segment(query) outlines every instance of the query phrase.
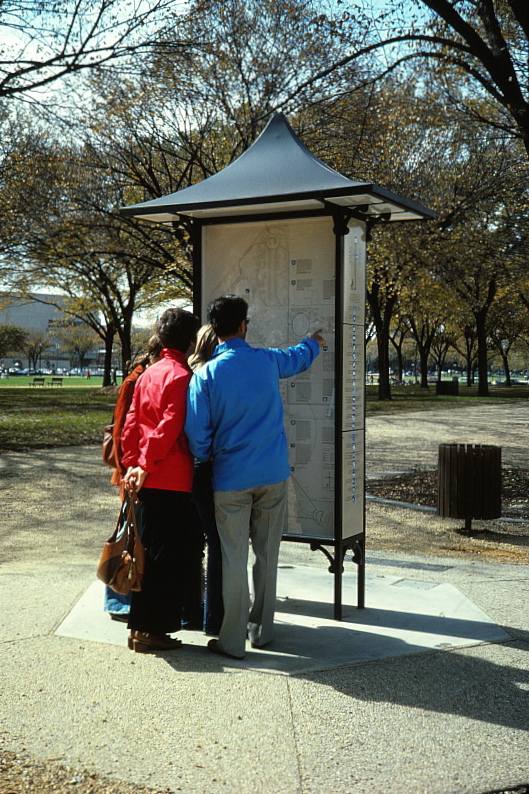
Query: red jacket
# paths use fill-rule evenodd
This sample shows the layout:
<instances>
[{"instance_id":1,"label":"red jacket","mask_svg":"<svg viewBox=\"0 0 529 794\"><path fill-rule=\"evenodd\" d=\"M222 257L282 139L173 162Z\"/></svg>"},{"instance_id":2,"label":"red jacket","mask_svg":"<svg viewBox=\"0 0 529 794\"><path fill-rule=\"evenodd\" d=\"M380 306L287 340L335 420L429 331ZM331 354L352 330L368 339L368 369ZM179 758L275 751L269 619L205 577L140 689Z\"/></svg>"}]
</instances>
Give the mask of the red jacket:
<instances>
[{"instance_id":1,"label":"red jacket","mask_svg":"<svg viewBox=\"0 0 529 794\"><path fill-rule=\"evenodd\" d=\"M131 406L128 412L121 437L121 444L123 453L122 462L123 466L139 466L148 473L144 483L145 487L187 492L191 492L193 477L193 461L184 432L187 390L192 374L184 354L176 350L163 348L161 360L146 369L141 378L137 381Z\"/></svg>"}]
</instances>

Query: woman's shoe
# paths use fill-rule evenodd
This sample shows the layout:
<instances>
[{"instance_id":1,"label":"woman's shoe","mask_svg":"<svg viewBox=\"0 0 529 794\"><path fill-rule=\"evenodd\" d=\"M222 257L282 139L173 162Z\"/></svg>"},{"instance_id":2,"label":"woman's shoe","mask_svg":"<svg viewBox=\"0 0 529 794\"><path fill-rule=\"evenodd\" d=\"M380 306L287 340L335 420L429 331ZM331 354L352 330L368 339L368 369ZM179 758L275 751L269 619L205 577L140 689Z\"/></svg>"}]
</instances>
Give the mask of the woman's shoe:
<instances>
[{"instance_id":1,"label":"woman's shoe","mask_svg":"<svg viewBox=\"0 0 529 794\"><path fill-rule=\"evenodd\" d=\"M108 613L113 621L115 621L127 623L129 619L129 613L127 612L124 612L120 613Z\"/></svg>"},{"instance_id":2,"label":"woman's shoe","mask_svg":"<svg viewBox=\"0 0 529 794\"><path fill-rule=\"evenodd\" d=\"M134 648L134 641L136 633L135 631L131 631L127 639L128 649L133 650Z\"/></svg>"},{"instance_id":3,"label":"woman's shoe","mask_svg":"<svg viewBox=\"0 0 529 794\"><path fill-rule=\"evenodd\" d=\"M162 651L179 649L183 643L178 639L174 639L167 635L158 635L137 631L131 634L132 642L134 651L144 653L151 651Z\"/></svg>"}]
</instances>

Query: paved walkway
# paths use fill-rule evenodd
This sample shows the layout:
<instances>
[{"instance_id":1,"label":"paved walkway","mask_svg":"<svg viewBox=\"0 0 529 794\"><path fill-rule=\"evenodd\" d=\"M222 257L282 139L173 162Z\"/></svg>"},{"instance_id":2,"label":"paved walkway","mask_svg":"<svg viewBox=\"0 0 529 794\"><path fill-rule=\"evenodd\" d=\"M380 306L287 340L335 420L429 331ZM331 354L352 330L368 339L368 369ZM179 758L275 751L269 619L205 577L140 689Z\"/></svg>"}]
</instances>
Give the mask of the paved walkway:
<instances>
[{"instance_id":1,"label":"paved walkway","mask_svg":"<svg viewBox=\"0 0 529 794\"><path fill-rule=\"evenodd\" d=\"M367 424L366 457L367 474L390 473L416 468L434 469L437 465L439 443L450 443L492 444L502 447L502 462L507 465L529 467L529 403L524 402L512 405L508 403L431 411L421 411L373 417L369 417Z\"/></svg>"},{"instance_id":2,"label":"paved walkway","mask_svg":"<svg viewBox=\"0 0 529 794\"><path fill-rule=\"evenodd\" d=\"M368 551L367 610L358 613L348 595L344 623L329 621L330 586L323 555L309 554L297 544L285 544L281 560L277 643L265 652L250 652L245 663L229 663L206 652L201 635L190 634L185 651L153 655L132 654L124 645L125 627L109 622L98 609L99 585L94 582L94 565L101 542L110 528L116 502L95 448L1 456L0 577L3 629L0 639L0 735L7 750L25 748L33 756L172 791L241 794L341 794L401 792L423 794L479 794L529 781L529 576L526 567ZM425 413L370 420L368 428L368 467L373 473L414 467L418 442L427 467L441 435L444 442L466 429L472 443L496 443L501 436L506 455L521 459L527 435L529 407L497 407L492 434L481 411L451 411L445 419Z\"/></svg>"}]
</instances>

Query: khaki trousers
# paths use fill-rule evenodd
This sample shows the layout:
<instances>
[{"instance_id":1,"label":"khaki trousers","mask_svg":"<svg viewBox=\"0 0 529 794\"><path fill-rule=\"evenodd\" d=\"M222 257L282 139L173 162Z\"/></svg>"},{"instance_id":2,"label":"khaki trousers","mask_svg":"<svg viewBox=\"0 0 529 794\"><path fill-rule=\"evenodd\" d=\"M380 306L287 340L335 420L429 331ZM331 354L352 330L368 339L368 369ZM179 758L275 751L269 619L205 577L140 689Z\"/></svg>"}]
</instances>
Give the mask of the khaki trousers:
<instances>
[{"instance_id":1,"label":"khaki trousers","mask_svg":"<svg viewBox=\"0 0 529 794\"><path fill-rule=\"evenodd\" d=\"M275 484L234 491L216 491L214 495L216 521L222 549L222 566L224 618L219 635L219 647L228 653L240 657L244 656L247 631L252 644L262 647L272 641L276 594L277 570L279 548L284 526L287 497L287 480ZM254 598L251 610L247 568L250 540L255 559L252 571Z\"/></svg>"}]
</instances>

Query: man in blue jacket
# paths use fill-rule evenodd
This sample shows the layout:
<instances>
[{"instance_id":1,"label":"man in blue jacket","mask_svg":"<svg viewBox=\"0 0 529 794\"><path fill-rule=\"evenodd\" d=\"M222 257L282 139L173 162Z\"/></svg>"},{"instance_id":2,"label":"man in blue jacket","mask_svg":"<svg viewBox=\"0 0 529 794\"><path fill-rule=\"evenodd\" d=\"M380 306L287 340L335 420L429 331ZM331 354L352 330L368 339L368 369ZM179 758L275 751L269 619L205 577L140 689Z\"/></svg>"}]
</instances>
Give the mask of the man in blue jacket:
<instances>
[{"instance_id":1,"label":"man in blue jacket","mask_svg":"<svg viewBox=\"0 0 529 794\"><path fill-rule=\"evenodd\" d=\"M247 633L253 647L263 647L272 640L276 593L277 565L280 542L284 526L289 466L279 381L308 369L324 344L321 329L295 346L284 349L256 349L246 343L248 304L241 298L230 294L216 299L209 307L208 318L220 342L212 359L194 374L189 389L185 430L191 451L199 461L213 460L213 485L217 526L222 546L222 562L224 617L219 636L208 643L208 648L213 652L233 658L243 658ZM256 559L253 568L254 600L250 611L247 569L250 539Z\"/></svg>"}]
</instances>

